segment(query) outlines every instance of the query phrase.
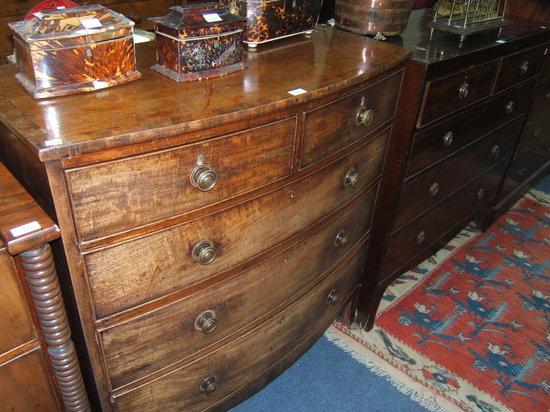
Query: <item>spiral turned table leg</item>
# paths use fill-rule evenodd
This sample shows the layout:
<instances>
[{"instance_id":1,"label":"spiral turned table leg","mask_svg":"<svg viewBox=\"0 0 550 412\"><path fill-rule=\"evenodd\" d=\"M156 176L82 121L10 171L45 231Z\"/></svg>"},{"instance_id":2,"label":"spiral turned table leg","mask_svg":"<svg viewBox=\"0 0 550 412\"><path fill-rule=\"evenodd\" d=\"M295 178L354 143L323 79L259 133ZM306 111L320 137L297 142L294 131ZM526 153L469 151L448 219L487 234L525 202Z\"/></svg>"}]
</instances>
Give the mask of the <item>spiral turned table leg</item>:
<instances>
[{"instance_id":1,"label":"spiral turned table leg","mask_svg":"<svg viewBox=\"0 0 550 412\"><path fill-rule=\"evenodd\" d=\"M24 274L27 281L40 326L48 347L48 352L63 400L66 411L73 412L90 411L90 408L73 342L71 340L71 333L60 289L51 249L50 244L46 244L42 247L24 252L19 255Z\"/></svg>"}]
</instances>

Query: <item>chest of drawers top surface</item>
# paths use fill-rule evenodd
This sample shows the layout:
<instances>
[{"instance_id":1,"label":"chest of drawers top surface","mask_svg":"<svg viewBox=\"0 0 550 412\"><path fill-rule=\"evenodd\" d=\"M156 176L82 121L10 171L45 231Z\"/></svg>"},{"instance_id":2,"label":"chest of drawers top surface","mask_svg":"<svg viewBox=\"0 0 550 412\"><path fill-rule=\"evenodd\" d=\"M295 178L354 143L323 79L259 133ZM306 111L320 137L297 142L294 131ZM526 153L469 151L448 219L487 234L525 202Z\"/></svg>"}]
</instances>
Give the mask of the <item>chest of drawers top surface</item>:
<instances>
[{"instance_id":1,"label":"chest of drawers top surface","mask_svg":"<svg viewBox=\"0 0 550 412\"><path fill-rule=\"evenodd\" d=\"M137 143L142 143L179 134L211 128L229 123L245 122L251 118L285 109L312 99L327 96L341 89L359 84L405 62L410 53L402 49L320 25L310 39L289 41L266 47L247 56L247 69L242 72L207 81L177 84L149 69L153 62L154 54L151 43L138 48L137 58L142 79L127 85L99 92L46 100L37 102L22 89L15 79L17 68L13 65L0 66L0 110L7 127L23 138L25 144L43 160L48 160ZM287 92L299 88L308 92L295 97Z\"/></svg>"}]
</instances>

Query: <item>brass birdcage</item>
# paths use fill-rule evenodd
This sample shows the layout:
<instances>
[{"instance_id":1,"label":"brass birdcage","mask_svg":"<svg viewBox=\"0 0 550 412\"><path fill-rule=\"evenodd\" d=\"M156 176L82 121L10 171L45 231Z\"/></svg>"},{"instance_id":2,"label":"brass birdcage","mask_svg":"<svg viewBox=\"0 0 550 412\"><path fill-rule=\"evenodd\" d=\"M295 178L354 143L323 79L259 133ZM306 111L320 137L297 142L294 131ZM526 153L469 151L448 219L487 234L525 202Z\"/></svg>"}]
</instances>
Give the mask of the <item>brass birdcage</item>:
<instances>
[{"instance_id":1,"label":"brass birdcage","mask_svg":"<svg viewBox=\"0 0 550 412\"><path fill-rule=\"evenodd\" d=\"M434 16L432 21L428 25L433 29L451 32L460 35L461 43L469 35L478 32L501 28L507 24L503 14L504 10L505 0L439 0L434 9Z\"/></svg>"}]
</instances>

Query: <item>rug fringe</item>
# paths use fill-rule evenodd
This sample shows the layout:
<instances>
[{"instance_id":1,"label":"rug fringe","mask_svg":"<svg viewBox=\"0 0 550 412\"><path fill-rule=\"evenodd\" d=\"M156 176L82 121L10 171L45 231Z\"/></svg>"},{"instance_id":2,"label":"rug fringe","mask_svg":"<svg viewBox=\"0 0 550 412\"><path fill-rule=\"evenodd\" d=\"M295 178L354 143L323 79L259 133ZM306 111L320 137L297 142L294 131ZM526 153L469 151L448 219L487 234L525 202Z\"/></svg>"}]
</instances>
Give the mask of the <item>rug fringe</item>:
<instances>
[{"instance_id":1,"label":"rug fringe","mask_svg":"<svg viewBox=\"0 0 550 412\"><path fill-rule=\"evenodd\" d=\"M328 340L350 355L354 359L367 367L372 372L376 375L384 378L392 384L398 391L407 396L412 400L428 410L432 412L448 412L450 409L444 406L432 394L427 394L420 387L416 389L417 384L404 382L402 378L401 380L390 371L379 366L376 361L363 352L358 351L353 344L338 336L329 330L327 330L324 335Z\"/></svg>"}]
</instances>

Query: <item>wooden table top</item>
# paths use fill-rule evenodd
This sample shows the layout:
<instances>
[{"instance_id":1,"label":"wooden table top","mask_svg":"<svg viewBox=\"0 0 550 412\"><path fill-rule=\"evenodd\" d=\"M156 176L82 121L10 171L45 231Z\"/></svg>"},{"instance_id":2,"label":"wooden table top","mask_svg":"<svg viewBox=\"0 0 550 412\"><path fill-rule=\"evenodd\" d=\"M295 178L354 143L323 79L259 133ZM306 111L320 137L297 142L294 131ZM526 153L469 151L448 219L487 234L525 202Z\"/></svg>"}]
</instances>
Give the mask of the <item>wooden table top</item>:
<instances>
[{"instance_id":1,"label":"wooden table top","mask_svg":"<svg viewBox=\"0 0 550 412\"><path fill-rule=\"evenodd\" d=\"M400 48L325 26L318 26L310 39L302 36L260 47L257 52L247 52L247 69L227 76L198 82L177 83L151 70L154 53L154 44L139 45L137 57L142 79L127 84L90 93L35 101L15 80L16 65L0 66L0 121L17 136L43 161L154 140L247 119L285 109L311 99L325 96L345 87L352 86L382 73L401 64L408 59L410 53ZM293 97L288 91L299 88L306 89L308 93Z\"/></svg>"},{"instance_id":2,"label":"wooden table top","mask_svg":"<svg viewBox=\"0 0 550 412\"><path fill-rule=\"evenodd\" d=\"M5 246L11 255L15 255L27 250L33 249L60 237L60 233L59 229L27 192L10 173L1 162L0 165L0 247Z\"/></svg>"}]
</instances>

